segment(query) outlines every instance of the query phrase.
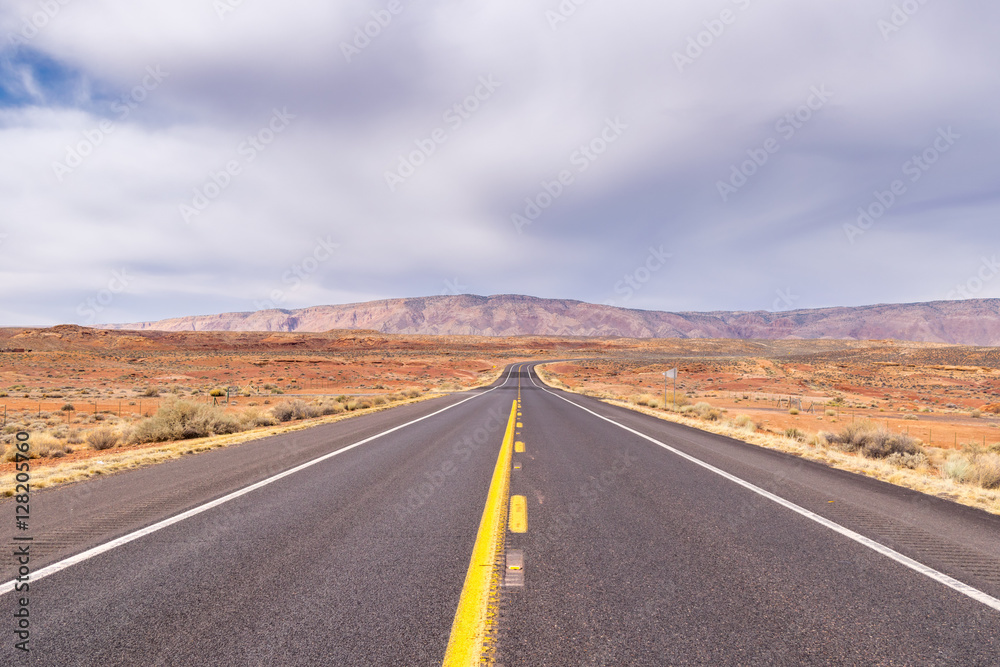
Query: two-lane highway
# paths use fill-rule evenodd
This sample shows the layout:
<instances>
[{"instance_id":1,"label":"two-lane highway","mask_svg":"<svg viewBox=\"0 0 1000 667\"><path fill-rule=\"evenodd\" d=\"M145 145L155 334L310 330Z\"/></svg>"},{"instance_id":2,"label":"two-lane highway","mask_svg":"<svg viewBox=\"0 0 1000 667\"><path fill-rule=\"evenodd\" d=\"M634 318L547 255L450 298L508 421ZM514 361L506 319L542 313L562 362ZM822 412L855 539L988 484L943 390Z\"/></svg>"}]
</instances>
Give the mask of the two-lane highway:
<instances>
[{"instance_id":1,"label":"two-lane highway","mask_svg":"<svg viewBox=\"0 0 1000 667\"><path fill-rule=\"evenodd\" d=\"M440 665L474 611L465 602L478 565L474 551L499 515L493 579L508 584L486 596L490 651L501 665L864 664L996 665L1000 637L1000 518L542 386L530 364L519 364L491 389L443 398L33 495L34 533L43 549L32 571L61 562L63 569L31 582L31 654L14 650L15 593L5 587L1 606L12 630L0 651L2 664L81 665ZM15 530L5 525L0 536L10 545ZM13 523L13 504L0 505Z\"/></svg>"}]
</instances>

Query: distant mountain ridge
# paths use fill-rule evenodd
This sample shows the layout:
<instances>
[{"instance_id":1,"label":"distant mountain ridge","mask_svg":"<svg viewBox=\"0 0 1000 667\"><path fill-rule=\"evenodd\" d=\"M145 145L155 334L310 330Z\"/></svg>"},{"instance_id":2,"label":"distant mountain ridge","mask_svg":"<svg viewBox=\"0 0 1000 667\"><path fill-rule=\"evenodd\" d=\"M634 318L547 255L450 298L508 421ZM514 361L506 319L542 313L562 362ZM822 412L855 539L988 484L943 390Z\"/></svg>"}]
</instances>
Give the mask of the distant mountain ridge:
<instances>
[{"instance_id":1,"label":"distant mountain ridge","mask_svg":"<svg viewBox=\"0 0 1000 667\"><path fill-rule=\"evenodd\" d=\"M102 325L102 328L171 331L252 331L319 332L335 329L364 329L401 334L502 336L533 335L646 338L812 339L889 339L991 346L1000 345L1000 299L985 299L796 310L780 312L758 311L672 312L636 310L571 300L547 299L517 295L461 295L393 299L351 304L318 306L293 310L280 309L167 319L153 322Z\"/></svg>"}]
</instances>

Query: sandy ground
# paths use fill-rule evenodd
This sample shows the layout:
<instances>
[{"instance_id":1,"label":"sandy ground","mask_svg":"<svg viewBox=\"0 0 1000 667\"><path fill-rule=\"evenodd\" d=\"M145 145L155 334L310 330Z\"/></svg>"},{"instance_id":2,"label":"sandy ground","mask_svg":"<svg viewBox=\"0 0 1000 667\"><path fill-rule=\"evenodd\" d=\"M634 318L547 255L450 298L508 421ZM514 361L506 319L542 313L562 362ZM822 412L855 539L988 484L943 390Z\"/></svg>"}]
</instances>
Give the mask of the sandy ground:
<instances>
[{"instance_id":1,"label":"sandy ground","mask_svg":"<svg viewBox=\"0 0 1000 667\"><path fill-rule=\"evenodd\" d=\"M1000 442L1000 416L992 412L1000 396L1000 349L887 342L841 343L839 349L831 349L829 341L760 342L751 349L744 343L724 341L693 341L699 349L685 353L665 341L662 358L635 354L551 365L547 368L570 388L626 397L644 393L664 401L664 370L678 368L676 392L679 401L708 403L732 414L748 414L767 431L780 432L795 427L808 434L837 431L846 423L859 419L869 419L938 447L955 447L970 442L988 446ZM674 382L666 382L666 402L674 401Z\"/></svg>"},{"instance_id":2,"label":"sandy ground","mask_svg":"<svg viewBox=\"0 0 1000 667\"><path fill-rule=\"evenodd\" d=\"M850 420L868 417L937 446L1000 442L1000 416L984 410L978 418L972 412L1000 402L1000 349L874 341L765 341L649 340L525 337L514 338L401 336L361 331L334 331L322 333L137 332L93 330L70 325L45 329L0 329L0 413L5 413L2 437L8 446L17 429L46 430L72 442L69 460L95 456L83 441L87 431L105 423L126 424L155 413L163 402L175 398L213 403L212 389L232 389L228 410L265 409L291 397L386 394L412 387L425 393L454 391L491 381L506 363L534 359L584 359L548 367L570 387L626 397L644 392L663 399L663 370L678 367L677 395L690 402L705 401L732 414L748 414L767 431L778 433L793 427L805 432L835 431ZM790 404L801 411L790 415Z\"/></svg>"}]
</instances>

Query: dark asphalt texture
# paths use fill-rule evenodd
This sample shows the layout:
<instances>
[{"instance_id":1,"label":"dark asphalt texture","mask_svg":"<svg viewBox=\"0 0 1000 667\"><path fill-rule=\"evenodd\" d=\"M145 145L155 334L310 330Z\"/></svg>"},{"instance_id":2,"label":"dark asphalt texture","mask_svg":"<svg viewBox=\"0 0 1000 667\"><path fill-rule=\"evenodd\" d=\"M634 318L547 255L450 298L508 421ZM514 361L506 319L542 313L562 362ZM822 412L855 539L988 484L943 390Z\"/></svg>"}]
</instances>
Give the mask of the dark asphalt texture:
<instances>
[{"instance_id":1,"label":"dark asphalt texture","mask_svg":"<svg viewBox=\"0 0 1000 667\"><path fill-rule=\"evenodd\" d=\"M33 569L211 500L286 469L475 395L473 400L31 584L32 651L29 659L12 649L16 593L4 594L0 609L12 632L0 628L0 665L439 665L442 661L517 381L522 389L524 454L515 454L511 491L528 497L528 533L507 535L508 547L524 549L525 587L504 589L498 638L499 665L995 665L1000 663L1000 614L804 517L569 404L555 393L699 458L1000 598L1000 517L576 396L537 388L526 370L493 391L456 395L181 459L171 463L32 494L32 530L40 546ZM12 544L13 503L0 502L4 544ZM3 560L5 582L13 570L11 558Z\"/></svg>"},{"instance_id":2,"label":"dark asphalt texture","mask_svg":"<svg viewBox=\"0 0 1000 667\"><path fill-rule=\"evenodd\" d=\"M696 457L997 596L999 571L985 569L1000 563L1000 518L781 454L651 418L584 397L543 390L522 379L524 454L515 454L511 493L528 497L528 533L508 536L508 547L524 550L525 587L504 589L498 664L512 665L1000 665L1000 614L784 507L563 401L553 392Z\"/></svg>"}]
</instances>

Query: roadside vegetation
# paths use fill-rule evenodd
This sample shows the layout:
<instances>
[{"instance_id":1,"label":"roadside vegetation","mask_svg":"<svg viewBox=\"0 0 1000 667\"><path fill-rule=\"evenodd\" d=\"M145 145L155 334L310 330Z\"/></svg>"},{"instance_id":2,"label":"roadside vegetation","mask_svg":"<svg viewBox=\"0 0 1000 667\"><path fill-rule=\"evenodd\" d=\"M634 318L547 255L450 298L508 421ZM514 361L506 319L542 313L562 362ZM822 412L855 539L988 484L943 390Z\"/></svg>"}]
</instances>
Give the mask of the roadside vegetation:
<instances>
[{"instance_id":1,"label":"roadside vegetation","mask_svg":"<svg viewBox=\"0 0 1000 667\"><path fill-rule=\"evenodd\" d=\"M967 504L1000 514L1000 443L987 448L975 443L966 443L954 448L932 447L904 433L895 433L870 420L861 420L844 425L839 431L808 434L797 428L788 428L777 432L766 428L746 415L732 415L705 402L690 403L689 398L680 395L664 404L662 397L649 394L616 395L584 389L571 388L540 366L537 374L550 386L594 397L658 417L789 453Z\"/></svg>"},{"instance_id":2,"label":"roadside vegetation","mask_svg":"<svg viewBox=\"0 0 1000 667\"><path fill-rule=\"evenodd\" d=\"M380 408L420 397L423 391L412 388L396 393L364 397L345 396L325 397L308 402L301 399L286 399L268 408L253 406L237 411L228 411L222 406L175 398L168 399L154 415L132 422L109 415L100 415L102 424L85 432L40 419L29 423L10 422L2 430L0 448L0 462L11 462L16 451L11 443L17 431L28 431L31 435L30 458L60 458L79 450L104 451L122 447L171 442L235 434L285 423Z\"/></svg>"}]
</instances>

